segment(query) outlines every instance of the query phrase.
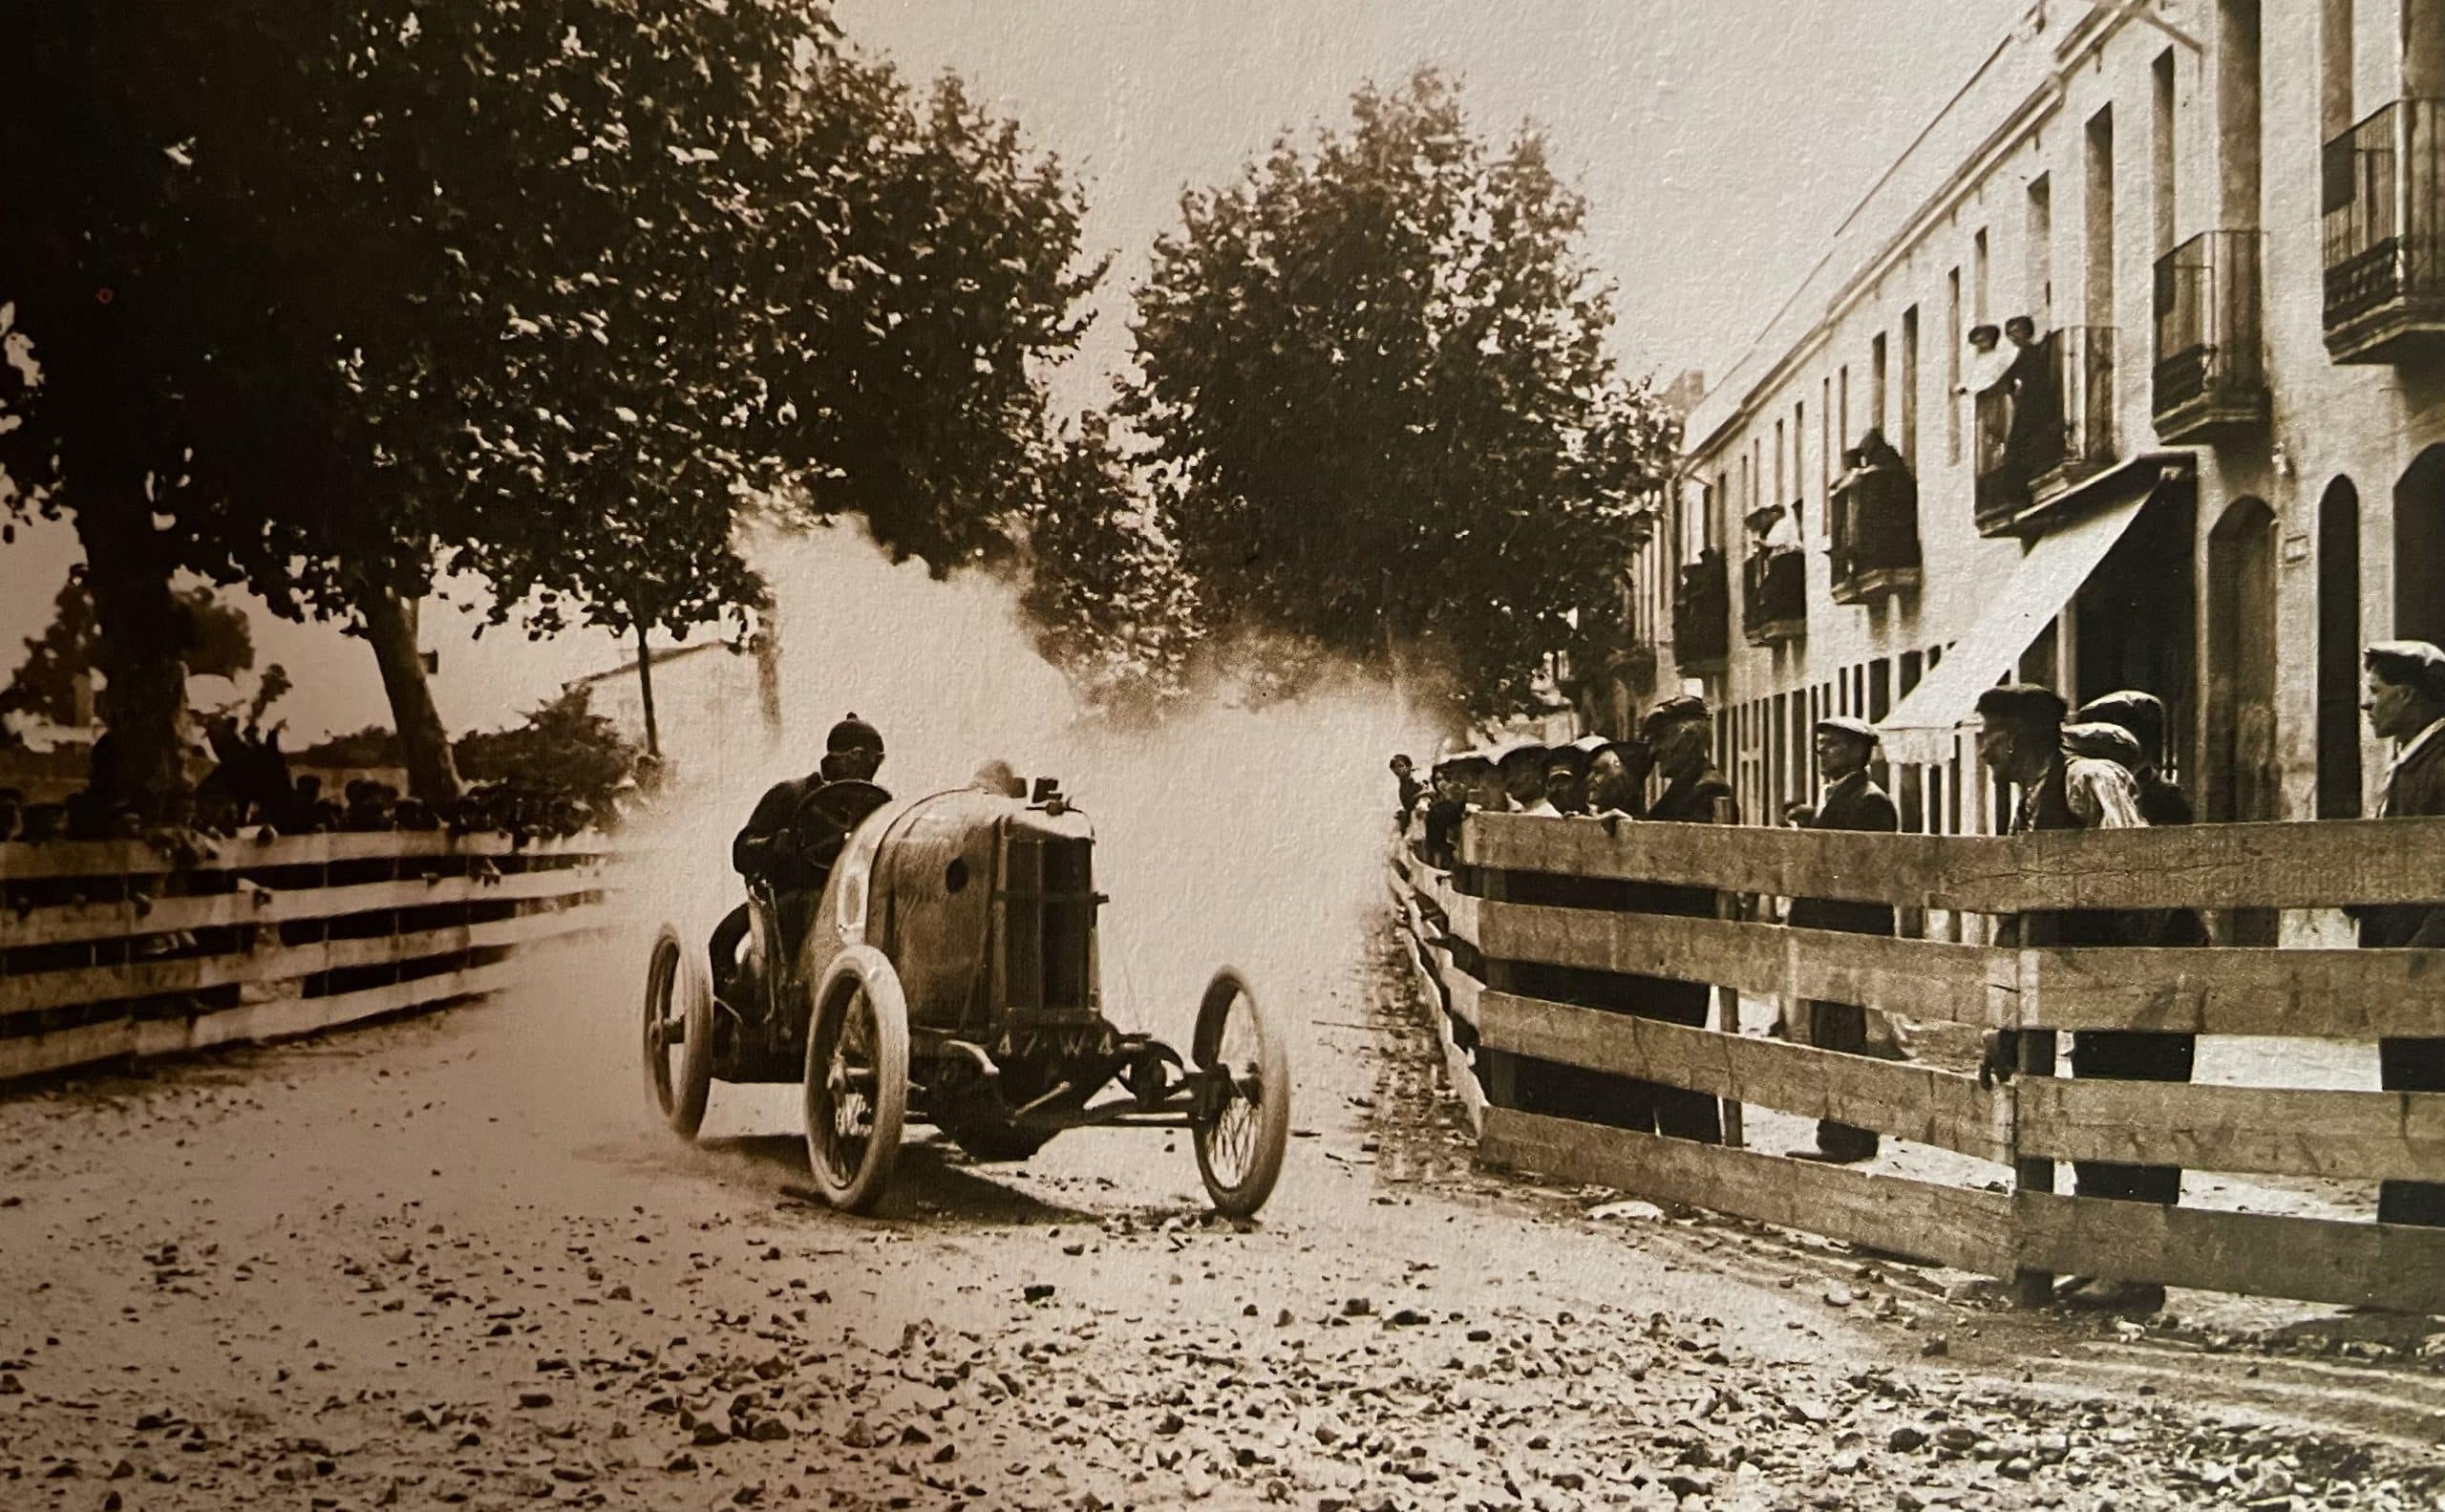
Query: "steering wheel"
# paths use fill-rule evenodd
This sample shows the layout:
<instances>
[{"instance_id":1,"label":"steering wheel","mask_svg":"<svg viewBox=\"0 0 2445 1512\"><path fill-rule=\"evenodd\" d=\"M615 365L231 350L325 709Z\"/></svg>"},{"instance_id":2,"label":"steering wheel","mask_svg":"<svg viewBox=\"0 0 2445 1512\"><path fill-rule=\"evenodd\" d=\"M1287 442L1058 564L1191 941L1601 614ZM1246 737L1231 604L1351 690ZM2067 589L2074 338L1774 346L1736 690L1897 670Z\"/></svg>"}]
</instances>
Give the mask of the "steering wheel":
<instances>
[{"instance_id":1,"label":"steering wheel","mask_svg":"<svg viewBox=\"0 0 2445 1512\"><path fill-rule=\"evenodd\" d=\"M823 784L802 800L792 824L792 841L799 858L814 867L828 869L840 855L850 836L866 817L891 799L888 792L874 783L856 780L840 780Z\"/></svg>"}]
</instances>

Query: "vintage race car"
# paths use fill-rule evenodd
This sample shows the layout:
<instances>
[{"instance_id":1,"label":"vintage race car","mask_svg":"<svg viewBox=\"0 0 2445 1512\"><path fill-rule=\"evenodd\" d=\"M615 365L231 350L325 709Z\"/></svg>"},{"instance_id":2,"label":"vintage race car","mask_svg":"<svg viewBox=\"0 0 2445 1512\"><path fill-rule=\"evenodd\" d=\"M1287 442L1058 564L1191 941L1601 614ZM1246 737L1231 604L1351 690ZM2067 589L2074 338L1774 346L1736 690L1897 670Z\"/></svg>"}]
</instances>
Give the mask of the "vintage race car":
<instances>
[{"instance_id":1,"label":"vintage race car","mask_svg":"<svg viewBox=\"0 0 2445 1512\"><path fill-rule=\"evenodd\" d=\"M1092 824L1041 778L1032 800L974 788L898 801L869 782L829 782L804 800L787 840L823 879L819 889L784 896L753 884L746 963L717 998L709 952L666 923L652 945L644 997L643 1044L648 1087L660 1115L685 1139L697 1135L713 1082L800 1082L813 1184L832 1206L866 1211L886 1188L907 1121L930 1122L977 1160L1024 1160L1060 1130L1089 1125L1188 1127L1202 1182L1217 1210L1245 1218L1263 1205L1279 1176L1289 1131L1289 1075L1285 1029L1234 969L1218 969L1201 1000L1187 1056L1147 1033L1121 1032L1106 1016L1099 984Z\"/></svg>"}]
</instances>

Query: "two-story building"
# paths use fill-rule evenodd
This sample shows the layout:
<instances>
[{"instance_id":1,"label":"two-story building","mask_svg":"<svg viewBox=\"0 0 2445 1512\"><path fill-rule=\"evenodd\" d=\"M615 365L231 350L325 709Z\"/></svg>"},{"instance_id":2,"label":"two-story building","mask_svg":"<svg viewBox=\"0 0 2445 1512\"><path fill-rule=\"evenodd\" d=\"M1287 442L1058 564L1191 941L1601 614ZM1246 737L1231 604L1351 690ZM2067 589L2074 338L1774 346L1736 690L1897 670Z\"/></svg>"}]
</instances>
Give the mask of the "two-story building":
<instances>
[{"instance_id":1,"label":"two-story building","mask_svg":"<svg viewBox=\"0 0 2445 1512\"><path fill-rule=\"evenodd\" d=\"M2009 676L2052 684L2071 700L2138 687L2168 704L2170 760L2208 820L2295 819L2361 814L2385 761L2359 716L2359 649L2371 639L2445 634L2445 0L2055 0L2032 6L1828 240L1818 267L1690 417L1684 475L1654 540L1632 564L1628 637L1643 648L1599 718L1686 687L1716 705L1721 760L1754 820L1812 793L1811 728L1825 713L1856 713L1886 728L1890 782L1912 828L1936 833L1992 831L1999 797L1967 738L1977 692ZM1987 357L1968 337L2026 315L2028 343ZM1975 392L2009 357L2014 381Z\"/></svg>"}]
</instances>

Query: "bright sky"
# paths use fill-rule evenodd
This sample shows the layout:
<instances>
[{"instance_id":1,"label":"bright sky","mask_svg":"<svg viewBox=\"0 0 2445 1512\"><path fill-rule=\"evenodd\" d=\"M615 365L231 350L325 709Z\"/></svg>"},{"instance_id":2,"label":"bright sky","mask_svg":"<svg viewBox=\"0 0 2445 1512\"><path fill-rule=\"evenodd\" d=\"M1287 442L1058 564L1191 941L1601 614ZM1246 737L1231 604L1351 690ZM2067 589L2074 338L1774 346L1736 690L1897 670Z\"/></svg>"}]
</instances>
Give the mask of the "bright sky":
<instances>
[{"instance_id":1,"label":"bright sky","mask_svg":"<svg viewBox=\"0 0 2445 1512\"><path fill-rule=\"evenodd\" d=\"M837 17L858 44L891 54L917 79L954 68L1084 181L1091 251L1116 253L1087 351L1060 390L1075 403L1126 357L1126 299L1155 235L1176 224L1181 189L1227 181L1285 131L1345 119L1349 95L1369 79L1390 86L1430 63L1457 77L1478 128L1492 134L1528 117L1547 128L1556 166L1590 198L1588 250L1618 285L1622 360L1663 380L1689 367L1719 374L1805 275L1833 228L2002 35L2027 0L838 0ZM567 677L615 664L619 650L595 637L534 647L516 635L469 641L466 619L439 607L428 608L425 640L443 654L436 697L454 728L499 724L550 693ZM262 660L283 660L301 686L279 708L302 737L389 719L368 650L329 631L273 624L258 614ZM0 559L0 676L22 660L22 637L39 633L74 541L53 527L27 532Z\"/></svg>"}]
</instances>

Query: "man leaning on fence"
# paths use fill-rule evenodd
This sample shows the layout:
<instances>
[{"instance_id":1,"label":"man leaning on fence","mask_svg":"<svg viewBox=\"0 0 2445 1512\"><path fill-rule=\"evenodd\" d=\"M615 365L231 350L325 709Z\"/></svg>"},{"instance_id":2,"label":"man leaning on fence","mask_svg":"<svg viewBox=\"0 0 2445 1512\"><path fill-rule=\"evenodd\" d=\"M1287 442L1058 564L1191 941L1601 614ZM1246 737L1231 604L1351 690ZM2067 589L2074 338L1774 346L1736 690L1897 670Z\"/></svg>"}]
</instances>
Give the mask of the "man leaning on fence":
<instances>
[{"instance_id":1,"label":"man leaning on fence","mask_svg":"<svg viewBox=\"0 0 2445 1512\"><path fill-rule=\"evenodd\" d=\"M2020 788L2012 832L2144 827L2133 770L2145 756L2128 732L2101 722L2065 728L2066 703L2053 690L2012 683L1988 690L1978 698L1980 759ZM2030 947L2115 947L2153 943L2154 921L2115 909L2036 911L2007 922L1998 943ZM2160 1036L2082 1032L2073 1035L2073 1075L2099 1080L2188 1080L2187 1038L2180 1051L2158 1041ZM2179 1201L2180 1167L2097 1161L2074 1161L2076 1195L2173 1204ZM2154 1311L2162 1309L2163 1287L2137 1279L2110 1282L2077 1275L2064 1282L2057 1295L2080 1307L2119 1311ZM1987 1070L2008 1073L2018 1036L2000 1034Z\"/></svg>"},{"instance_id":2,"label":"man leaning on fence","mask_svg":"<svg viewBox=\"0 0 2445 1512\"><path fill-rule=\"evenodd\" d=\"M1804 828L1897 833L1900 816L1890 797L1869 777L1867 766L1879 740L1874 727L1853 717L1828 717L1816 725L1815 747L1827 787ZM1788 920L1790 926L1889 936L1895 932L1895 913L1885 903L1798 898L1793 901ZM1868 1053L1867 1010L1860 1005L1810 1000L1801 1005L1808 1042L1818 1049L1861 1055ZM1880 1145L1877 1132L1827 1119L1818 1121L1815 1150L1798 1152L1799 1158L1846 1164L1874 1158Z\"/></svg>"},{"instance_id":3,"label":"man leaning on fence","mask_svg":"<svg viewBox=\"0 0 2445 1512\"><path fill-rule=\"evenodd\" d=\"M2400 641L2371 645L2365 650L2366 710L2374 735L2396 741L2397 753L2387 774L2378 818L2445 817L2445 651L2427 642ZM2411 904L2370 906L2353 909L2363 948L2445 948L2445 905ZM2445 1037L2392 1037L2380 1040L2381 1084L2387 1091L2445 1091ZM2393 1180L2381 1182L2378 1222L2445 1227L2445 1182Z\"/></svg>"},{"instance_id":4,"label":"man leaning on fence","mask_svg":"<svg viewBox=\"0 0 2445 1512\"><path fill-rule=\"evenodd\" d=\"M1705 823L1739 823L1735 794L1712 761L1712 716L1702 698L1683 694L1661 703L1643 723L1642 732L1668 784L1647 816L1650 820ZM1654 1128L1659 1134L1714 1143L1722 1142L1722 1110L1718 1099L1707 1094L1645 1082L1632 1082L1633 1097L1653 1110ZM1633 1014L1696 1027L1706 1025L1714 990L1706 983L1637 976L1629 979ZM1716 917L1720 895L1709 887L1640 883L1631 889L1636 910L1660 915Z\"/></svg>"}]
</instances>

